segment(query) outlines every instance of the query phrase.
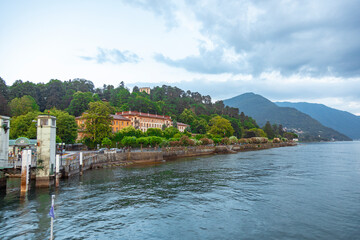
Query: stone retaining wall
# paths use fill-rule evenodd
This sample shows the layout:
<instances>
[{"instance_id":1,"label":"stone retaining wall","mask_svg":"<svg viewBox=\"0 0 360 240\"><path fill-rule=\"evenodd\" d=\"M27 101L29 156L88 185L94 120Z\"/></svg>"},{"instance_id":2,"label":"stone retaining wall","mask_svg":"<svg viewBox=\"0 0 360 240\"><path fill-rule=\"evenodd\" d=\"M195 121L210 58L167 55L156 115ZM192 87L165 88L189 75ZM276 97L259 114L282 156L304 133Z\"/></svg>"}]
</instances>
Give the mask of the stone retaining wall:
<instances>
[{"instance_id":1,"label":"stone retaining wall","mask_svg":"<svg viewBox=\"0 0 360 240\"><path fill-rule=\"evenodd\" d=\"M189 157L205 155L209 155L214 153L215 149L213 146L199 146L197 147L168 147L163 149L162 152L164 160L179 158L185 157Z\"/></svg>"},{"instance_id":2,"label":"stone retaining wall","mask_svg":"<svg viewBox=\"0 0 360 240\"><path fill-rule=\"evenodd\" d=\"M83 164L80 166L79 156L74 156L70 159L66 159L66 163L63 167L63 176L68 177L79 172L94 168L98 168L116 166L124 166L139 163L152 163L179 158L200 156L205 155L220 154L235 153L241 151L245 151L266 149L278 147L291 146L295 146L297 143L267 143L263 144L255 144L233 145L207 146L185 147L168 147L164 148L160 151L146 152L134 152L110 153L98 154L94 152L83 152Z\"/></svg>"}]
</instances>

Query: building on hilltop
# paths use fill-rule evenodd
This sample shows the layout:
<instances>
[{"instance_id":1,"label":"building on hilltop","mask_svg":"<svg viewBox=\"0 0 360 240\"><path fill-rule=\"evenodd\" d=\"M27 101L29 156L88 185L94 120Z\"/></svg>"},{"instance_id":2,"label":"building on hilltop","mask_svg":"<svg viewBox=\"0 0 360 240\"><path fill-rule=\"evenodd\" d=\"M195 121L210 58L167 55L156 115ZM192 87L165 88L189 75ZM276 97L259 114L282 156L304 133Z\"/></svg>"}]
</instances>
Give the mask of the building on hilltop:
<instances>
[{"instance_id":1,"label":"building on hilltop","mask_svg":"<svg viewBox=\"0 0 360 240\"><path fill-rule=\"evenodd\" d=\"M177 127L180 132L184 132L187 127L191 127L189 125L179 122L177 122Z\"/></svg>"},{"instance_id":2,"label":"building on hilltop","mask_svg":"<svg viewBox=\"0 0 360 240\"><path fill-rule=\"evenodd\" d=\"M139 88L139 92L145 92L150 95L151 90L150 87L141 87L143 88Z\"/></svg>"}]
</instances>

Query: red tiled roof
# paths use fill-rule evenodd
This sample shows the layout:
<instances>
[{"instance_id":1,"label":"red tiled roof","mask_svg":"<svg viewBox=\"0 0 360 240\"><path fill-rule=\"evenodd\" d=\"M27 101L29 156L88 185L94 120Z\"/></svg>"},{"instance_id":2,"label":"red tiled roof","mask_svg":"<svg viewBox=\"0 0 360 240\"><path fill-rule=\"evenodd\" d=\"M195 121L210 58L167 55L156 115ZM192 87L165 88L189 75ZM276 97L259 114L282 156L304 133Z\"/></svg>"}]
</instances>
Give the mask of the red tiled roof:
<instances>
[{"instance_id":1,"label":"red tiled roof","mask_svg":"<svg viewBox=\"0 0 360 240\"><path fill-rule=\"evenodd\" d=\"M177 125L180 126L189 126L189 125L184 123L178 122L177 121Z\"/></svg>"},{"instance_id":2,"label":"red tiled roof","mask_svg":"<svg viewBox=\"0 0 360 240\"><path fill-rule=\"evenodd\" d=\"M120 115L109 115L114 118L112 119L126 121L131 121L129 119ZM77 120L81 120L83 116L79 116L79 117L74 118Z\"/></svg>"},{"instance_id":3,"label":"red tiled roof","mask_svg":"<svg viewBox=\"0 0 360 240\"><path fill-rule=\"evenodd\" d=\"M153 114L145 113L134 111L128 111L124 112L117 112L116 115L129 116L138 116L154 118L169 120L171 120L171 118L172 117L168 116Z\"/></svg>"},{"instance_id":4,"label":"red tiled roof","mask_svg":"<svg viewBox=\"0 0 360 240\"><path fill-rule=\"evenodd\" d=\"M125 121L129 121L131 120L127 118L120 115L110 115L114 118L112 119Z\"/></svg>"}]
</instances>

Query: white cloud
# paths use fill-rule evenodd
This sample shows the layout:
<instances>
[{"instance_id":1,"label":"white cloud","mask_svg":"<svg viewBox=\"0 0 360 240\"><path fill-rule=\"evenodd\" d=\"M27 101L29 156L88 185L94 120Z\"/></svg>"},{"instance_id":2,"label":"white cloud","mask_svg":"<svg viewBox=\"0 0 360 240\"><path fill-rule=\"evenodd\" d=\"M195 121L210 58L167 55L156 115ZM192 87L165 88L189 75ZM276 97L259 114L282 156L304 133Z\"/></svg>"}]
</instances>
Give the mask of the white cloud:
<instances>
[{"instance_id":1,"label":"white cloud","mask_svg":"<svg viewBox=\"0 0 360 240\"><path fill-rule=\"evenodd\" d=\"M242 93L252 91L274 100L286 100L321 101L337 108L359 113L360 93L360 29L358 13L360 2L348 0L341 1L331 0L280 1L276 0L260 1L239 0L235 1L203 0L197 1L184 0L176 1L143 0L129 1L92 1L88 3L69 1L45 2L20 1L0 1L0 36L6 36L0 39L0 75L10 86L16 79L29 80L35 82L46 82L53 78L64 80L77 77L89 79L99 86L106 84L116 85L123 80L128 85L141 82L150 83L155 85L170 84L211 95L215 99L229 98ZM85 61L78 56L84 56L94 61ZM126 64L109 64L109 63L131 62ZM153 58L157 54L159 63Z\"/></svg>"}]
</instances>

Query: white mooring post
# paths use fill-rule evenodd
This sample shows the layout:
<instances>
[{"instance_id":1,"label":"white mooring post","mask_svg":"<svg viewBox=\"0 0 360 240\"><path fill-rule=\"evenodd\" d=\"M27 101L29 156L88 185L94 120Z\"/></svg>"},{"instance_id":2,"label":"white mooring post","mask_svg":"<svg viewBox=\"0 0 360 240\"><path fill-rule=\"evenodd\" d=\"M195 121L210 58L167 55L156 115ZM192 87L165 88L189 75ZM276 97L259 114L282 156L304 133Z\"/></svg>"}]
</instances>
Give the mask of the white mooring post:
<instances>
[{"instance_id":1,"label":"white mooring post","mask_svg":"<svg viewBox=\"0 0 360 240\"><path fill-rule=\"evenodd\" d=\"M59 180L60 164L60 155L58 154L57 153L56 157L55 174L55 186L58 187L59 185Z\"/></svg>"},{"instance_id":2,"label":"white mooring post","mask_svg":"<svg viewBox=\"0 0 360 240\"><path fill-rule=\"evenodd\" d=\"M80 171L80 175L83 175L83 152L80 152L80 167L79 165Z\"/></svg>"},{"instance_id":3,"label":"white mooring post","mask_svg":"<svg viewBox=\"0 0 360 240\"><path fill-rule=\"evenodd\" d=\"M27 150L26 149L25 154L27 154L27 177L26 175L27 183L26 181L27 186L27 190L31 189L30 188L30 183L31 175L30 177L31 171L31 167L32 155L31 150Z\"/></svg>"},{"instance_id":4,"label":"white mooring post","mask_svg":"<svg viewBox=\"0 0 360 240\"><path fill-rule=\"evenodd\" d=\"M55 216L54 215L54 203L55 195L52 195L52 199L51 208L49 214L51 218L51 225L50 240L53 240L54 239L53 234L53 221Z\"/></svg>"},{"instance_id":5,"label":"white mooring post","mask_svg":"<svg viewBox=\"0 0 360 240\"><path fill-rule=\"evenodd\" d=\"M21 192L27 192L29 188L29 180L31 161L31 150L23 150L22 153L22 159L21 178Z\"/></svg>"}]
</instances>

